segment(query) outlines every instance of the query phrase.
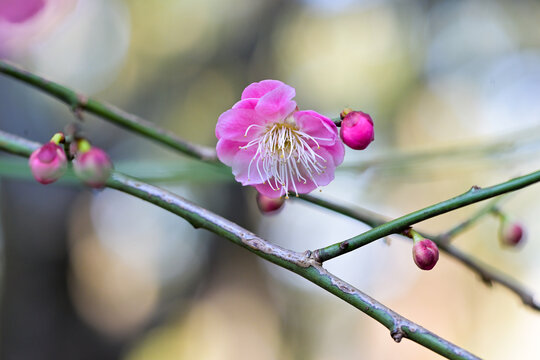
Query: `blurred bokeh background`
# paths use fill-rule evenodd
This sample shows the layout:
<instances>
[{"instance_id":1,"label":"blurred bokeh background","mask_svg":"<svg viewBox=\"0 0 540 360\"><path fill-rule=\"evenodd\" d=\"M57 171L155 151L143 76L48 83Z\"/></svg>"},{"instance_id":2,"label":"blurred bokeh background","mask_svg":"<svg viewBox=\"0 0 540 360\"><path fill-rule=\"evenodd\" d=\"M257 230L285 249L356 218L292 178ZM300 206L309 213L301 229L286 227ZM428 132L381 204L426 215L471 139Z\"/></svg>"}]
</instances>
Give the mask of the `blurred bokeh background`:
<instances>
[{"instance_id":1,"label":"blurred bokeh background","mask_svg":"<svg viewBox=\"0 0 540 360\"><path fill-rule=\"evenodd\" d=\"M32 71L148 119L192 141L214 147L216 118L238 100L246 84L268 78L279 79L296 88L298 106L336 117L345 106L369 112L375 120L376 140L366 151L348 152L335 180L317 196L396 217L466 191L471 185L487 186L538 169L540 160L540 1L274 0L0 0L0 55ZM181 219L148 204L112 190L92 191L68 179L45 187L32 181L23 159L1 153L0 161L1 263L0 352L2 359L319 359L434 359L437 355L407 340L395 345L386 329L354 308L304 280L202 230L196 231ZM477 276L444 254L433 271L422 272L412 263L410 242L397 237L388 243L381 241L327 263L328 269L403 315L485 359L537 359L540 354L540 314L522 305L516 296L500 286L486 287ZM152 181L241 224L269 240L299 251L331 244L367 230L364 225L301 202L289 201L280 214L265 218L256 211L254 191L236 184L230 177L86 114L80 125L91 141L109 152L118 170ZM498 221L490 216L455 240L455 245L516 279L540 295L540 186L532 186L506 198L501 208L527 227L528 243L518 249L502 249L497 238ZM66 106L19 82L0 75L0 129L43 142L76 119ZM439 233L464 219L482 205L476 205L422 223L419 228Z\"/></svg>"}]
</instances>

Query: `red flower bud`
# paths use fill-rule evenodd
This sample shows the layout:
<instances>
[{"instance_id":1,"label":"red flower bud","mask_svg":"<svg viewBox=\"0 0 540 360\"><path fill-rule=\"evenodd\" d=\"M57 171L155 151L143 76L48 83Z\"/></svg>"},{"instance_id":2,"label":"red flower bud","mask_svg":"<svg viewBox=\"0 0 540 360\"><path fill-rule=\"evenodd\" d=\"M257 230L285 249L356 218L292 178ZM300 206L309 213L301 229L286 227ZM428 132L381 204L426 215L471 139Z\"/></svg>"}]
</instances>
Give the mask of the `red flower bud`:
<instances>
[{"instance_id":1,"label":"red flower bud","mask_svg":"<svg viewBox=\"0 0 540 360\"><path fill-rule=\"evenodd\" d=\"M35 179L42 184L49 184L59 179L65 172L67 168L67 159L63 149L60 146L53 142L49 142L32 152L29 159L29 167Z\"/></svg>"},{"instance_id":2,"label":"red flower bud","mask_svg":"<svg viewBox=\"0 0 540 360\"><path fill-rule=\"evenodd\" d=\"M524 236L524 230L522 225L518 223L514 222L513 223L505 221L502 225L499 233L499 237L502 245L509 246L516 246L523 242Z\"/></svg>"},{"instance_id":3,"label":"red flower bud","mask_svg":"<svg viewBox=\"0 0 540 360\"><path fill-rule=\"evenodd\" d=\"M95 188L100 188L104 186L112 171L113 166L109 157L106 152L99 148L95 147L91 147L87 152L79 153L73 163L75 174L86 184Z\"/></svg>"},{"instance_id":4,"label":"red flower bud","mask_svg":"<svg viewBox=\"0 0 540 360\"><path fill-rule=\"evenodd\" d=\"M344 143L352 149L361 150L365 149L374 139L374 132L373 121L369 115L360 111L352 111L350 112L345 112L341 115L344 115L341 125L340 136Z\"/></svg>"},{"instance_id":5,"label":"red flower bud","mask_svg":"<svg viewBox=\"0 0 540 360\"><path fill-rule=\"evenodd\" d=\"M423 239L419 241L415 241L413 248L413 257L414 261L419 268L423 270L431 270L436 264L439 258L439 251L437 245L431 240L427 239Z\"/></svg>"},{"instance_id":6,"label":"red flower bud","mask_svg":"<svg viewBox=\"0 0 540 360\"><path fill-rule=\"evenodd\" d=\"M282 208L284 204L285 200L283 197L275 198L271 198L261 194L257 193L256 199L258 207L263 214L271 214L279 212Z\"/></svg>"}]
</instances>

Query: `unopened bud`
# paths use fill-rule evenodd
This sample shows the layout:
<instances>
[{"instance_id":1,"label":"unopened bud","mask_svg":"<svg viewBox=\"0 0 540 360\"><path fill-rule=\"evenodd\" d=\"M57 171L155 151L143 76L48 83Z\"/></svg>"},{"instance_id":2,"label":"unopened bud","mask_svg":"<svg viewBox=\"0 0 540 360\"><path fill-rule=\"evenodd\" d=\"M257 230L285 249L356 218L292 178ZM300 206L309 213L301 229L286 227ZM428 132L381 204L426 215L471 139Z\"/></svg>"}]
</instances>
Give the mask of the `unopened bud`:
<instances>
[{"instance_id":1,"label":"unopened bud","mask_svg":"<svg viewBox=\"0 0 540 360\"><path fill-rule=\"evenodd\" d=\"M281 197L277 198L271 198L261 194L257 193L256 199L259 210L264 214L273 214L279 212L282 208L284 204L285 199Z\"/></svg>"},{"instance_id":2,"label":"unopened bud","mask_svg":"<svg viewBox=\"0 0 540 360\"><path fill-rule=\"evenodd\" d=\"M59 179L65 172L67 168L67 159L63 149L57 144L53 142L48 142L30 154L29 163L30 169L35 179L42 184L49 184Z\"/></svg>"},{"instance_id":3,"label":"unopened bud","mask_svg":"<svg viewBox=\"0 0 540 360\"><path fill-rule=\"evenodd\" d=\"M347 111L350 109L345 109L341 115L343 119L341 123L340 136L344 143L352 149L361 150L365 149L374 139L374 128L372 119L369 115L360 111Z\"/></svg>"},{"instance_id":4,"label":"unopened bud","mask_svg":"<svg viewBox=\"0 0 540 360\"><path fill-rule=\"evenodd\" d=\"M522 225L516 222L512 222L504 221L501 225L499 236L502 245L514 247L522 243L524 238L524 230Z\"/></svg>"},{"instance_id":5,"label":"unopened bud","mask_svg":"<svg viewBox=\"0 0 540 360\"><path fill-rule=\"evenodd\" d=\"M414 261L419 268L423 270L431 270L436 264L439 258L439 251L437 246L432 240L426 239L422 239L414 242L413 249L413 257Z\"/></svg>"},{"instance_id":6,"label":"unopened bud","mask_svg":"<svg viewBox=\"0 0 540 360\"><path fill-rule=\"evenodd\" d=\"M73 162L73 165L75 173L85 184L95 188L100 188L104 186L113 169L112 163L106 152L99 148L95 147L92 147L85 152L79 153Z\"/></svg>"}]
</instances>

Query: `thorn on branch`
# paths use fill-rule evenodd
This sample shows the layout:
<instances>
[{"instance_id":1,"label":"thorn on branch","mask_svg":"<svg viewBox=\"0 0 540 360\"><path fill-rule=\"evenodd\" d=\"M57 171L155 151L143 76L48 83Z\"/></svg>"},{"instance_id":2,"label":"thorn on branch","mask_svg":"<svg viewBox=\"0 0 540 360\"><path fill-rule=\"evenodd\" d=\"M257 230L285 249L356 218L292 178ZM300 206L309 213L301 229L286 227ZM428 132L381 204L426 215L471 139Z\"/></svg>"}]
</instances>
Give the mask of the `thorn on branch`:
<instances>
[{"instance_id":1,"label":"thorn on branch","mask_svg":"<svg viewBox=\"0 0 540 360\"><path fill-rule=\"evenodd\" d=\"M469 191L469 192L473 192L483 189L479 186L475 185L473 185Z\"/></svg>"}]
</instances>

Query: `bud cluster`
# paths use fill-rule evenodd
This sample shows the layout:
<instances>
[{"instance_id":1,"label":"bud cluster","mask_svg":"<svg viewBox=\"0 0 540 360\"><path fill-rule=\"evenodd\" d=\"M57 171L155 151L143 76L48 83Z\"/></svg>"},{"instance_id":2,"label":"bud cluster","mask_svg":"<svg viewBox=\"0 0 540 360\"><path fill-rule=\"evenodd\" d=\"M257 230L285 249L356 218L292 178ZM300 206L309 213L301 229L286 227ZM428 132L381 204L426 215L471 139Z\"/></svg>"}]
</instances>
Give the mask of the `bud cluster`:
<instances>
[{"instance_id":1,"label":"bud cluster","mask_svg":"<svg viewBox=\"0 0 540 360\"><path fill-rule=\"evenodd\" d=\"M73 154L73 168L77 177L84 183L89 186L96 188L103 188L113 169L112 163L106 152L99 148L90 146L89 142L83 138L72 142L67 141L63 133L57 133L52 137L50 141L34 151L30 156L29 161L29 166L32 174L37 181L43 184L49 184L54 182L64 175L68 166L68 157L64 148L69 149L71 159ZM59 145L66 144L65 148Z\"/></svg>"}]
</instances>

